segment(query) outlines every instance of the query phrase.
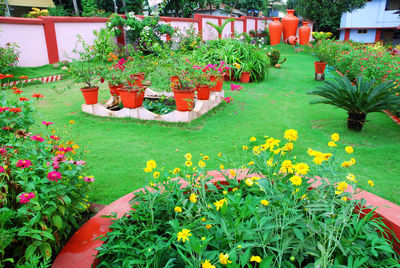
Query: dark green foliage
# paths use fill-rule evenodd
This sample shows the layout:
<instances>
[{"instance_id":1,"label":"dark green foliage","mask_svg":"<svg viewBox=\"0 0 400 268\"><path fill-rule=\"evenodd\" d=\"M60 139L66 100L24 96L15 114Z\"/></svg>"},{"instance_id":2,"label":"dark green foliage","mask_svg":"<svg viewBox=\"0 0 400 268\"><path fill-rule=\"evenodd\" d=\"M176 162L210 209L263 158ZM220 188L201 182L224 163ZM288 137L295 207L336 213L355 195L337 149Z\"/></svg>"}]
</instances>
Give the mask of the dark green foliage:
<instances>
[{"instance_id":1,"label":"dark green foliage","mask_svg":"<svg viewBox=\"0 0 400 268\"><path fill-rule=\"evenodd\" d=\"M343 0L339 1L321 0L292 0L289 4L295 7L293 8L296 10L297 14L305 18L316 22L318 31L323 31L335 33L340 25L340 21L342 14L346 12L350 12L356 9L361 8L366 4L366 0Z\"/></svg>"},{"instance_id":2,"label":"dark green foliage","mask_svg":"<svg viewBox=\"0 0 400 268\"><path fill-rule=\"evenodd\" d=\"M271 66L275 66L277 64L282 64L286 61L286 57L285 56L282 60L280 57L280 51L276 49L272 49L268 54L268 58L269 56Z\"/></svg>"},{"instance_id":3,"label":"dark green foliage","mask_svg":"<svg viewBox=\"0 0 400 268\"><path fill-rule=\"evenodd\" d=\"M143 106L148 110L156 114L161 114L159 115L167 114L177 109L174 101L170 101L162 99L158 100L150 101L152 100L145 99L143 103Z\"/></svg>"}]
</instances>

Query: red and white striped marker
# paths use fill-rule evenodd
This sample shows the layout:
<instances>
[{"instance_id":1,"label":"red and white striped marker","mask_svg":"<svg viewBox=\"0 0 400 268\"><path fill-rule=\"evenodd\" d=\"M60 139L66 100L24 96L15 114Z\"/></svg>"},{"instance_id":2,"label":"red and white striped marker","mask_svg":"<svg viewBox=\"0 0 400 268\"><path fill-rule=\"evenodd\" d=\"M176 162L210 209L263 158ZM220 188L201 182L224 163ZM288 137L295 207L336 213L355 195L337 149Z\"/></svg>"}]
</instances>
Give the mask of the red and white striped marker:
<instances>
[{"instance_id":1,"label":"red and white striped marker","mask_svg":"<svg viewBox=\"0 0 400 268\"><path fill-rule=\"evenodd\" d=\"M57 81L61 80L63 75L57 75L53 76L44 77L27 79L24 80L14 81L7 83L1 84L1 87L14 86L15 86L20 83L25 83L23 84L29 83L35 81L40 81L44 83L54 82Z\"/></svg>"}]
</instances>

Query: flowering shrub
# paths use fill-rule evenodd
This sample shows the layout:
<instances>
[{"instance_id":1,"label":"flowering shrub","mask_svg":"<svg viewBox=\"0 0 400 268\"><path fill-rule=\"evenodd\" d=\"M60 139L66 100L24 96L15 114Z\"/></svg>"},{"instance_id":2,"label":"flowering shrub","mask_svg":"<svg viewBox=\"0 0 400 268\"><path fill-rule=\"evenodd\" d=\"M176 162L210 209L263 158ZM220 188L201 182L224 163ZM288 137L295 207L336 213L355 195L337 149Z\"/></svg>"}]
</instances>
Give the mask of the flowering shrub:
<instances>
[{"instance_id":1,"label":"flowering shrub","mask_svg":"<svg viewBox=\"0 0 400 268\"><path fill-rule=\"evenodd\" d=\"M20 52L19 49L18 51L19 47L16 43L7 43L4 47L0 47L0 73L6 74L16 66L18 62Z\"/></svg>"},{"instance_id":2,"label":"flowering shrub","mask_svg":"<svg viewBox=\"0 0 400 268\"><path fill-rule=\"evenodd\" d=\"M28 132L29 128L34 122L32 118L32 110L33 101L20 96L21 90L14 90L15 96L8 100L4 94L0 97L1 108L0 113L0 123L2 127L0 139L0 266L9 265L26 265L30 267L39 267L41 262L45 266L62 246L63 242L69 237L70 233L79 226L81 214L87 210L86 194L92 181L85 178L83 172L85 161L81 161L83 156L78 150L79 146L72 141L62 141L50 127L53 122L42 121L43 128L37 133ZM39 98L44 96L36 92L33 97Z\"/></svg>"},{"instance_id":3,"label":"flowering shrub","mask_svg":"<svg viewBox=\"0 0 400 268\"><path fill-rule=\"evenodd\" d=\"M351 199L352 189L356 189L357 178L349 171L356 161L352 156L354 148L339 144L340 137L337 133L333 134L327 146L321 150L309 149L306 155L297 158L293 153L298 134L296 130L291 129L284 132L284 140L267 137L260 140L251 136L250 143L238 149L244 153L239 163L234 163L219 153L221 161L219 173L225 177L224 181L209 181L219 172L207 173L208 155L193 156L188 152L183 158L184 166L169 170L158 166L154 160L148 161L144 171L149 175L150 185L137 193L132 202L133 211L126 216L114 221L111 227L112 231L103 239L107 241L99 250L100 267L117 267L133 265L140 265L152 267L244 267L321 267L342 266L351 267L356 263L361 267L386 267L397 264L398 259L389 242L376 231L385 232L382 221L372 218L372 212L363 216L357 208L363 205L363 201ZM340 150L347 151L346 161L338 161L334 153ZM308 178L312 178L320 184L312 189ZM229 166L242 169L225 169Z\"/></svg>"},{"instance_id":4,"label":"flowering shrub","mask_svg":"<svg viewBox=\"0 0 400 268\"><path fill-rule=\"evenodd\" d=\"M280 51L276 49L271 49L268 53L267 51L268 58L269 56L271 66L275 66L277 64L282 64L286 61L286 57L282 59L280 57Z\"/></svg>"},{"instance_id":5,"label":"flowering shrub","mask_svg":"<svg viewBox=\"0 0 400 268\"><path fill-rule=\"evenodd\" d=\"M177 30L177 37L179 40L179 48L185 51L191 51L199 47L199 45L203 43L201 36L201 34L195 29L194 28L192 24L191 24L188 29L184 32Z\"/></svg>"},{"instance_id":6,"label":"flowering shrub","mask_svg":"<svg viewBox=\"0 0 400 268\"><path fill-rule=\"evenodd\" d=\"M38 8L32 8L32 12L31 10L27 15L28 18L36 18L40 16L49 16L49 11L46 9L42 9L42 10Z\"/></svg>"}]
</instances>

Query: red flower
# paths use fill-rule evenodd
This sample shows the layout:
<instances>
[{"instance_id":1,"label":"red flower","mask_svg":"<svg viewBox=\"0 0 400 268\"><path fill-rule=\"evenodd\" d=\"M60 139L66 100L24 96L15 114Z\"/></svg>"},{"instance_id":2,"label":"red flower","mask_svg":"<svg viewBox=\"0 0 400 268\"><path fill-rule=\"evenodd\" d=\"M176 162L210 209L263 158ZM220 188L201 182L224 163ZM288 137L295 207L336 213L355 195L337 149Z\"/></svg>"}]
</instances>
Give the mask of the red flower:
<instances>
[{"instance_id":1,"label":"red flower","mask_svg":"<svg viewBox=\"0 0 400 268\"><path fill-rule=\"evenodd\" d=\"M24 97L22 97L18 100L23 101L29 101L29 99Z\"/></svg>"},{"instance_id":2,"label":"red flower","mask_svg":"<svg viewBox=\"0 0 400 268\"><path fill-rule=\"evenodd\" d=\"M32 166L32 162L29 160L19 160L16 165L16 167L18 167L22 169L28 168L28 167Z\"/></svg>"},{"instance_id":3,"label":"red flower","mask_svg":"<svg viewBox=\"0 0 400 268\"><path fill-rule=\"evenodd\" d=\"M41 98L43 98L45 96L39 93L35 93L31 96L38 99Z\"/></svg>"},{"instance_id":4,"label":"red flower","mask_svg":"<svg viewBox=\"0 0 400 268\"><path fill-rule=\"evenodd\" d=\"M10 74L6 74L5 77L6 78L14 78L14 76Z\"/></svg>"},{"instance_id":5,"label":"red flower","mask_svg":"<svg viewBox=\"0 0 400 268\"><path fill-rule=\"evenodd\" d=\"M62 178L61 173L57 171L51 171L53 172L49 172L47 176L47 177L49 181L54 181L58 182L58 180Z\"/></svg>"},{"instance_id":6,"label":"red flower","mask_svg":"<svg viewBox=\"0 0 400 268\"><path fill-rule=\"evenodd\" d=\"M54 140L60 140L60 138L54 135L51 135L50 138Z\"/></svg>"},{"instance_id":7,"label":"red flower","mask_svg":"<svg viewBox=\"0 0 400 268\"><path fill-rule=\"evenodd\" d=\"M17 107L9 109L10 112L18 113L22 111L21 108Z\"/></svg>"},{"instance_id":8,"label":"red flower","mask_svg":"<svg viewBox=\"0 0 400 268\"><path fill-rule=\"evenodd\" d=\"M14 94L19 95L24 92L20 89L15 87L16 88L11 88L13 89L14 89L13 95Z\"/></svg>"},{"instance_id":9,"label":"red flower","mask_svg":"<svg viewBox=\"0 0 400 268\"><path fill-rule=\"evenodd\" d=\"M28 79L28 77L24 75L25 76L20 76L19 79Z\"/></svg>"}]
</instances>

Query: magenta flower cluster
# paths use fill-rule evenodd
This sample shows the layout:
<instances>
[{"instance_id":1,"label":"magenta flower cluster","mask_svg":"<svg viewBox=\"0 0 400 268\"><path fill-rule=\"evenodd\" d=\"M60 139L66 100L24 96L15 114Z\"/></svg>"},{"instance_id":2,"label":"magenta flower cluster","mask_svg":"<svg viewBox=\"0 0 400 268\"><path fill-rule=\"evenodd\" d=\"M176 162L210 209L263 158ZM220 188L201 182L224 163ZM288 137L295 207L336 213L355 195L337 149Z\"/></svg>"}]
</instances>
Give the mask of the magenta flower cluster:
<instances>
[{"instance_id":1,"label":"magenta flower cluster","mask_svg":"<svg viewBox=\"0 0 400 268\"><path fill-rule=\"evenodd\" d=\"M43 138L39 135L34 135L30 137L30 139L35 141L44 142L45 141L44 138Z\"/></svg>"},{"instance_id":2,"label":"magenta flower cluster","mask_svg":"<svg viewBox=\"0 0 400 268\"><path fill-rule=\"evenodd\" d=\"M57 171L51 171L53 172L49 172L47 176L47 177L49 181L53 181L58 182L58 180L62 178L61 173Z\"/></svg>"},{"instance_id":3,"label":"magenta flower cluster","mask_svg":"<svg viewBox=\"0 0 400 268\"><path fill-rule=\"evenodd\" d=\"M22 169L28 168L28 167L32 166L32 162L29 160L24 160L20 159L20 161L19 159L16 165L16 167L18 167Z\"/></svg>"},{"instance_id":4,"label":"magenta flower cluster","mask_svg":"<svg viewBox=\"0 0 400 268\"><path fill-rule=\"evenodd\" d=\"M35 194L32 192L28 193L24 192L25 193L21 193L18 197L19 201L19 203L24 204L29 203L31 199L35 197Z\"/></svg>"}]
</instances>

